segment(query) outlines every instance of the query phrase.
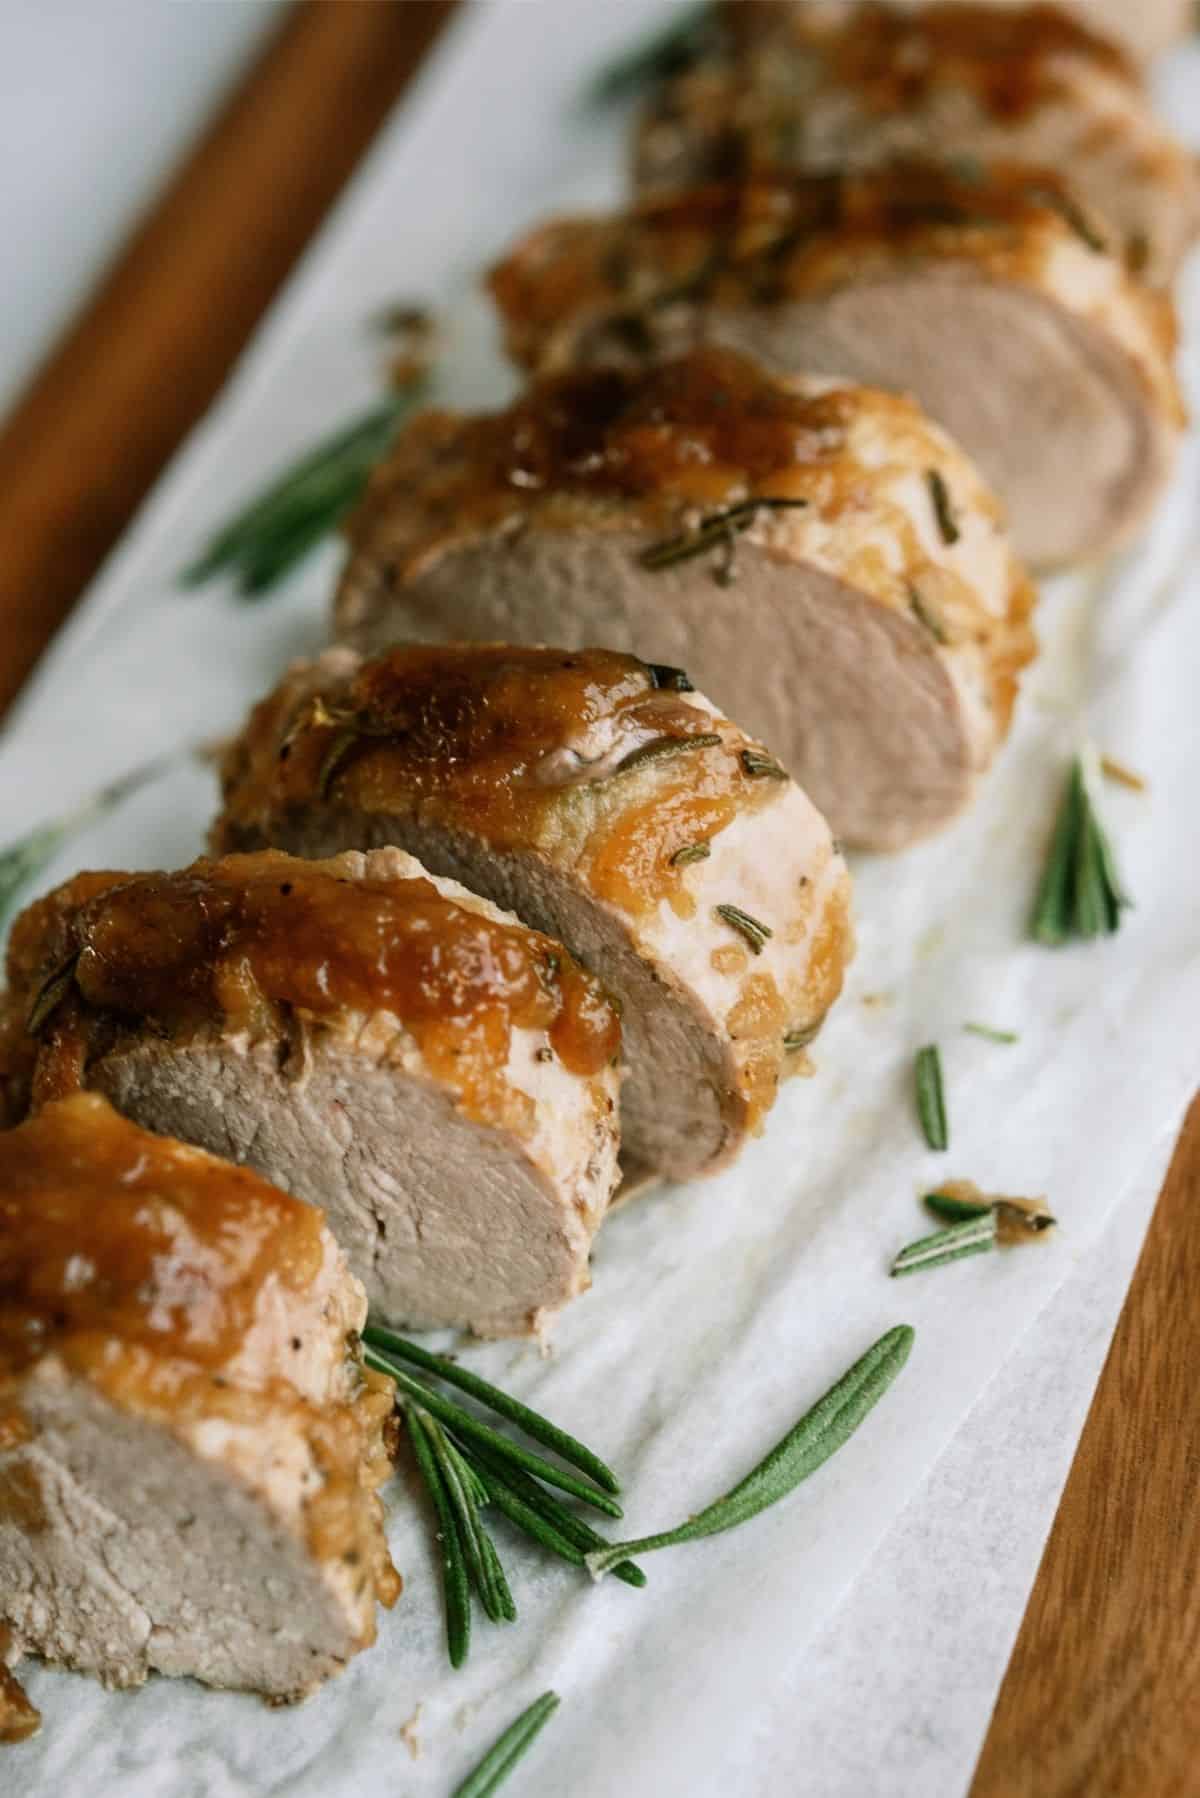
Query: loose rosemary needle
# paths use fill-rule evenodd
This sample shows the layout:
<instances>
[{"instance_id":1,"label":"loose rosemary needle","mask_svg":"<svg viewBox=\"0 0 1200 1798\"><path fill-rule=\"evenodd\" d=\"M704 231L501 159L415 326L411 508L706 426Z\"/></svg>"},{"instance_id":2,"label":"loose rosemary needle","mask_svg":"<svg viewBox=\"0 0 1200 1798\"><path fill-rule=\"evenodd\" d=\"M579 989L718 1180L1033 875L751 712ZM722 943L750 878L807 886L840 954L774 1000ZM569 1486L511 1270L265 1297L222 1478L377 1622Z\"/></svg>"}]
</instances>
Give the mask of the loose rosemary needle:
<instances>
[{"instance_id":1,"label":"loose rosemary needle","mask_svg":"<svg viewBox=\"0 0 1200 1798\"><path fill-rule=\"evenodd\" d=\"M821 1466L851 1436L907 1363L915 1332L903 1324L888 1331L846 1373L739 1484L683 1524L665 1532L612 1545L588 1554L587 1566L597 1579L627 1556L682 1544L736 1527L783 1498Z\"/></svg>"},{"instance_id":2,"label":"loose rosemary needle","mask_svg":"<svg viewBox=\"0 0 1200 1798\"><path fill-rule=\"evenodd\" d=\"M451 1798L487 1798L496 1791L532 1743L561 1702L554 1691L547 1691L525 1710L504 1732L470 1775L455 1790Z\"/></svg>"},{"instance_id":3,"label":"loose rosemary needle","mask_svg":"<svg viewBox=\"0 0 1200 1798\"><path fill-rule=\"evenodd\" d=\"M1088 940L1118 931L1122 912L1133 903L1122 887L1109 842L1096 812L1082 758L1076 757L1071 765L1066 790L1057 815L1046 864L1037 893L1031 925L1033 938L1044 945L1058 947L1073 938Z\"/></svg>"},{"instance_id":4,"label":"loose rosemary needle","mask_svg":"<svg viewBox=\"0 0 1200 1798\"><path fill-rule=\"evenodd\" d=\"M945 1151L949 1144L949 1133L945 1102L940 1053L937 1045L928 1045L918 1052L915 1064L915 1081L917 1109L923 1132L930 1149Z\"/></svg>"}]
</instances>

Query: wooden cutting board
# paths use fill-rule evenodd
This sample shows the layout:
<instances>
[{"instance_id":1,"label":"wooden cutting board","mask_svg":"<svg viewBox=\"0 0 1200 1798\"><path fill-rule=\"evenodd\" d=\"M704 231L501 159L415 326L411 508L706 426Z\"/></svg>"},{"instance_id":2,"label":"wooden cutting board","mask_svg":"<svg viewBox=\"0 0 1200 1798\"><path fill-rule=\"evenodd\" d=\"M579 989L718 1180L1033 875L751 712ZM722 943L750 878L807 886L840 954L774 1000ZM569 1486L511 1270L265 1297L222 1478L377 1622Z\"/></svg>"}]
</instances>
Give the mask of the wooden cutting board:
<instances>
[{"instance_id":1,"label":"wooden cutting board","mask_svg":"<svg viewBox=\"0 0 1200 1798\"><path fill-rule=\"evenodd\" d=\"M9 702L171 455L217 393L242 346L444 23L455 0L307 0L294 9L0 433L0 711ZM1181 1138L1088 1420L971 1788L971 1798L1197 1798L1200 1783L1200 1098Z\"/></svg>"}]
</instances>

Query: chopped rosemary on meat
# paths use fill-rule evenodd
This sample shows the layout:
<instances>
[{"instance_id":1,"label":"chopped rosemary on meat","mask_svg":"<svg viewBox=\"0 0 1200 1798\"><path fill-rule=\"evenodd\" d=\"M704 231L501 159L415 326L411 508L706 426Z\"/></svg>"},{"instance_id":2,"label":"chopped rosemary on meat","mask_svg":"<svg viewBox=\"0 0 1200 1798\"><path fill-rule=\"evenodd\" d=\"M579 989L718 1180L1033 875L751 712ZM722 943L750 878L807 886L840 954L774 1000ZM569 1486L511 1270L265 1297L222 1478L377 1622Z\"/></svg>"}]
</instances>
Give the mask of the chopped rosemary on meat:
<instances>
[{"instance_id":1,"label":"chopped rosemary on meat","mask_svg":"<svg viewBox=\"0 0 1200 1798\"><path fill-rule=\"evenodd\" d=\"M653 688L686 693L695 691L694 685L685 670L671 665L652 663L645 664Z\"/></svg>"},{"instance_id":2,"label":"chopped rosemary on meat","mask_svg":"<svg viewBox=\"0 0 1200 1798\"><path fill-rule=\"evenodd\" d=\"M949 640L945 627L928 605L919 589L910 582L908 589L910 607L919 622L926 628L939 644L947 644Z\"/></svg>"},{"instance_id":3,"label":"chopped rosemary on meat","mask_svg":"<svg viewBox=\"0 0 1200 1798\"><path fill-rule=\"evenodd\" d=\"M772 929L737 906L723 903L714 908L717 916L744 938L754 955L760 955L765 944L773 935Z\"/></svg>"},{"instance_id":4,"label":"chopped rosemary on meat","mask_svg":"<svg viewBox=\"0 0 1200 1798\"><path fill-rule=\"evenodd\" d=\"M785 781L789 778L785 769L770 755L758 749L746 749L741 752L740 760L746 773L752 777Z\"/></svg>"},{"instance_id":5,"label":"chopped rosemary on meat","mask_svg":"<svg viewBox=\"0 0 1200 1798\"><path fill-rule=\"evenodd\" d=\"M650 761L664 758L690 751L720 746L722 739L718 733L700 733L695 735L682 737L663 736L652 740L633 750L620 761L613 770L614 775L624 774Z\"/></svg>"},{"instance_id":6,"label":"chopped rosemary on meat","mask_svg":"<svg viewBox=\"0 0 1200 1798\"><path fill-rule=\"evenodd\" d=\"M150 760L97 790L79 804L0 850L0 928L4 925L26 887L37 878L66 844L86 827L109 814L135 792L161 776L181 758L173 754Z\"/></svg>"},{"instance_id":7,"label":"chopped rosemary on meat","mask_svg":"<svg viewBox=\"0 0 1200 1798\"><path fill-rule=\"evenodd\" d=\"M711 844L706 841L699 841L695 843L684 845L669 857L670 865L678 867L693 864L709 858L711 854Z\"/></svg>"},{"instance_id":8,"label":"chopped rosemary on meat","mask_svg":"<svg viewBox=\"0 0 1200 1798\"><path fill-rule=\"evenodd\" d=\"M944 1151L948 1148L949 1136L940 1053L937 1045L929 1045L918 1051L915 1063L915 1084L917 1111L925 1138L930 1148L937 1151Z\"/></svg>"},{"instance_id":9,"label":"chopped rosemary on meat","mask_svg":"<svg viewBox=\"0 0 1200 1798\"><path fill-rule=\"evenodd\" d=\"M892 1278L947 1264L953 1261L992 1250L996 1242L996 1217L989 1209L984 1214L935 1233L910 1244L897 1255L891 1267Z\"/></svg>"},{"instance_id":10,"label":"chopped rosemary on meat","mask_svg":"<svg viewBox=\"0 0 1200 1798\"><path fill-rule=\"evenodd\" d=\"M922 1271L994 1249L998 1245L1011 1245L1045 1233L1057 1223L1043 1201L986 1196L964 1181L951 1190L929 1193L923 1198L927 1208L950 1225L907 1246L896 1257L890 1270L894 1277Z\"/></svg>"},{"instance_id":11,"label":"chopped rosemary on meat","mask_svg":"<svg viewBox=\"0 0 1200 1798\"><path fill-rule=\"evenodd\" d=\"M31 1036L37 1036L53 1014L64 1001L72 987L79 955L77 950L45 979L32 1001L26 1018L26 1029Z\"/></svg>"},{"instance_id":12,"label":"chopped rosemary on meat","mask_svg":"<svg viewBox=\"0 0 1200 1798\"><path fill-rule=\"evenodd\" d=\"M1018 1043L1020 1039L1016 1032L999 1029L976 1022L965 1022L962 1028L965 1032L996 1044L1011 1045Z\"/></svg>"},{"instance_id":13,"label":"chopped rosemary on meat","mask_svg":"<svg viewBox=\"0 0 1200 1798\"><path fill-rule=\"evenodd\" d=\"M560 1703L558 1695L552 1691L547 1691L525 1710L503 1733L477 1766L455 1790L451 1798L488 1798L498 1789L533 1742Z\"/></svg>"},{"instance_id":14,"label":"chopped rosemary on meat","mask_svg":"<svg viewBox=\"0 0 1200 1798\"><path fill-rule=\"evenodd\" d=\"M1045 946L1060 946L1073 938L1088 940L1119 930L1122 911L1132 905L1120 882L1109 842L1097 816L1081 757L1076 757L1071 766L1067 786L1055 823L1049 853L1036 898L1031 925L1032 937Z\"/></svg>"},{"instance_id":15,"label":"chopped rosemary on meat","mask_svg":"<svg viewBox=\"0 0 1200 1798\"><path fill-rule=\"evenodd\" d=\"M1146 791L1148 783L1145 778L1109 755L1103 753L1099 759L1100 771L1107 779L1139 793Z\"/></svg>"},{"instance_id":16,"label":"chopped rosemary on meat","mask_svg":"<svg viewBox=\"0 0 1200 1798\"><path fill-rule=\"evenodd\" d=\"M740 1483L681 1525L668 1531L612 1545L587 1555L587 1566L598 1579L624 1557L689 1542L739 1526L786 1496L848 1440L900 1372L908 1358L914 1338L912 1327L900 1324L884 1334L812 1408Z\"/></svg>"},{"instance_id":17,"label":"chopped rosemary on meat","mask_svg":"<svg viewBox=\"0 0 1200 1798\"><path fill-rule=\"evenodd\" d=\"M788 1054L797 1053L809 1047L819 1033L823 1020L810 1026L785 1033L783 1040L784 1051Z\"/></svg>"},{"instance_id":18,"label":"chopped rosemary on meat","mask_svg":"<svg viewBox=\"0 0 1200 1798\"><path fill-rule=\"evenodd\" d=\"M724 548L731 553L738 534L751 527L762 510L802 509L810 503L806 499L759 497L740 502L702 517L695 526L651 545L638 556L639 565L652 572L671 567L717 548ZM717 571L717 579L726 585L732 577L732 568L728 559Z\"/></svg>"},{"instance_id":19,"label":"chopped rosemary on meat","mask_svg":"<svg viewBox=\"0 0 1200 1798\"><path fill-rule=\"evenodd\" d=\"M369 1322L362 1336L367 1364L394 1380L398 1408L436 1515L442 1562L448 1652L453 1667L461 1666L470 1647L472 1587L491 1621L514 1621L518 1612L496 1549L481 1514L489 1505L559 1558L581 1567L587 1554L608 1544L546 1487L554 1486L618 1519L623 1513L611 1494L620 1489L615 1474L597 1455L558 1426L471 1371L414 1344L386 1327ZM515 1442L445 1395L430 1380L456 1387L588 1476L583 1478ZM622 1556L615 1570L625 1584L644 1586L643 1572Z\"/></svg>"},{"instance_id":20,"label":"chopped rosemary on meat","mask_svg":"<svg viewBox=\"0 0 1200 1798\"><path fill-rule=\"evenodd\" d=\"M1102 254L1107 252L1109 245L1077 203L1066 193L1057 187L1039 186L1031 191L1030 197L1043 204L1058 215L1071 230L1093 253Z\"/></svg>"},{"instance_id":21,"label":"chopped rosemary on meat","mask_svg":"<svg viewBox=\"0 0 1200 1798\"><path fill-rule=\"evenodd\" d=\"M399 426L428 387L423 372L403 382L369 412L314 448L274 480L261 494L220 529L180 577L183 586L195 587L218 575L231 575L241 598L254 599L268 592L335 528L362 495L372 470L389 446Z\"/></svg>"},{"instance_id":22,"label":"chopped rosemary on meat","mask_svg":"<svg viewBox=\"0 0 1200 1798\"><path fill-rule=\"evenodd\" d=\"M944 544L951 547L960 540L961 534L947 483L940 470L931 468L926 471L926 480L930 491L931 501L938 528Z\"/></svg>"},{"instance_id":23,"label":"chopped rosemary on meat","mask_svg":"<svg viewBox=\"0 0 1200 1798\"><path fill-rule=\"evenodd\" d=\"M589 83L586 94L587 103L594 107L603 107L632 98L647 88L688 68L720 40L720 27L717 12L708 0L686 9L663 29L630 50L614 58Z\"/></svg>"}]
</instances>

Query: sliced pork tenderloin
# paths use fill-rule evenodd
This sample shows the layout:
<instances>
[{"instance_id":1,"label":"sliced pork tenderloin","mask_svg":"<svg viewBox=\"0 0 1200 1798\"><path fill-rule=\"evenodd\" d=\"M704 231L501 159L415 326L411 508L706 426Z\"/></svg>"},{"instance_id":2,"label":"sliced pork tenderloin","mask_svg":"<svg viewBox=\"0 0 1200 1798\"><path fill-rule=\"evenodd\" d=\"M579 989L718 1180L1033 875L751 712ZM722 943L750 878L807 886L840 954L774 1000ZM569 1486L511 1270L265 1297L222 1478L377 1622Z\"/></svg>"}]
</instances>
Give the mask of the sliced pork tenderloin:
<instances>
[{"instance_id":1,"label":"sliced pork tenderloin","mask_svg":"<svg viewBox=\"0 0 1200 1798\"><path fill-rule=\"evenodd\" d=\"M816 173L855 171L923 157L958 168L995 164L1055 171L1084 210L1106 221L1116 248L1154 286L1169 282L1200 229L1200 182L1193 156L1161 123L1135 66L1117 47L1051 6L1015 8L942 3L905 11L881 4L745 7L740 2L730 10L736 26L728 47L668 82L652 100L638 132L635 161L639 187L657 191L790 169Z\"/></svg>"},{"instance_id":2,"label":"sliced pork tenderloin","mask_svg":"<svg viewBox=\"0 0 1200 1798\"><path fill-rule=\"evenodd\" d=\"M630 655L594 650L456 646L398 648L369 663L343 648L296 668L255 711L224 765L225 808L213 835L218 850L276 845L309 855L394 842L519 914L526 922L562 940L620 1001L628 1075L622 1091L622 1160L628 1180L704 1175L727 1163L766 1116L782 1076L808 1070L805 1050L839 991L850 945L847 875L823 818L770 755L719 714L678 669L650 668Z\"/></svg>"},{"instance_id":3,"label":"sliced pork tenderloin","mask_svg":"<svg viewBox=\"0 0 1200 1798\"><path fill-rule=\"evenodd\" d=\"M388 1556L376 1488L390 1468L383 1435L395 1397L387 1381L363 1369L357 1336L366 1316L365 1297L319 1213L246 1170L134 1126L93 1093L54 1102L4 1137L0 1157L0 1615L11 1659L28 1652L121 1686L138 1684L154 1671L288 1699L304 1697L375 1639L376 1602L394 1603L400 1583Z\"/></svg>"},{"instance_id":4,"label":"sliced pork tenderloin","mask_svg":"<svg viewBox=\"0 0 1200 1798\"><path fill-rule=\"evenodd\" d=\"M616 1180L619 1022L597 983L557 946L451 882L435 879L398 849L313 863L272 853L197 864L176 874L80 876L18 918L10 950L10 986L25 1000L39 1048L33 1079L33 1103L82 1087L98 1090L135 1121L250 1166L323 1209L379 1314L414 1327L456 1326L496 1335L532 1332L588 1284L588 1253Z\"/></svg>"},{"instance_id":5,"label":"sliced pork tenderloin","mask_svg":"<svg viewBox=\"0 0 1200 1798\"><path fill-rule=\"evenodd\" d=\"M1051 179L1017 172L968 183L925 164L852 177L794 176L746 184L725 184L642 204L625 215L553 221L532 233L492 275L513 357L540 373L609 363L639 365L707 343L731 346L784 371L823 372L911 393L971 456L1006 506L1015 548L1029 562L1048 568L1102 555L1122 543L1142 524L1172 470L1184 417L1173 371L1175 327L1171 303L1132 278Z\"/></svg>"},{"instance_id":6,"label":"sliced pork tenderloin","mask_svg":"<svg viewBox=\"0 0 1200 1798\"><path fill-rule=\"evenodd\" d=\"M707 350L646 371L606 369L540 381L507 412L473 418L436 412L413 421L379 471L350 529L351 552L336 603L336 632L366 650L397 640L606 644L687 671L725 713L773 750L842 839L896 849L945 824L964 803L1007 729L1019 670L1032 651L1026 618L1032 593L1010 552L996 503L967 461L906 399L843 384L772 376L732 352Z\"/></svg>"}]
</instances>

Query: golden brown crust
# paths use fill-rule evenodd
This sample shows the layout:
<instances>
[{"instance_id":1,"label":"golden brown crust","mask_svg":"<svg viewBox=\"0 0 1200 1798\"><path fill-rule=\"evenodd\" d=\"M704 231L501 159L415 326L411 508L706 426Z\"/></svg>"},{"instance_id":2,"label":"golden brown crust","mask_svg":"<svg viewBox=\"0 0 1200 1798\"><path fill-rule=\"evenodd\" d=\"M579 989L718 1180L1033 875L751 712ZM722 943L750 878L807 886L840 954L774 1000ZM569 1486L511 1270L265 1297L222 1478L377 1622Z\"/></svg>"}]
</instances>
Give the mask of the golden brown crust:
<instances>
[{"instance_id":1,"label":"golden brown crust","mask_svg":"<svg viewBox=\"0 0 1200 1798\"><path fill-rule=\"evenodd\" d=\"M510 1039L517 1027L545 1029L549 1045L570 1072L592 1074L609 1065L619 1043L619 1024L596 983L548 939L445 898L427 878L350 878L343 866L266 853L205 861L173 874L81 876L27 910L14 927L8 972L14 996L28 1007L30 1033L41 1038L34 1087L37 1103L84 1082L88 1063L114 1045L127 1025L150 1026L182 1038L215 1024L228 1033L289 1039L292 1018L331 1026L385 1012L411 1032L429 1069L455 1085L467 1113L486 1118L504 1098Z\"/></svg>"}]
</instances>

